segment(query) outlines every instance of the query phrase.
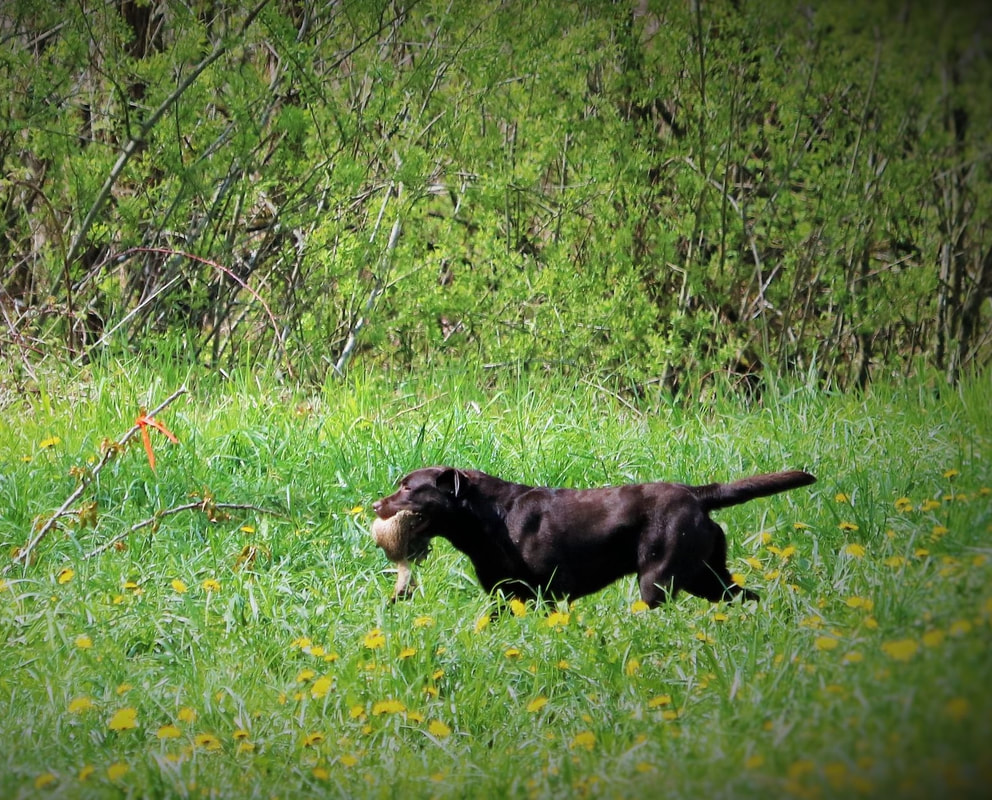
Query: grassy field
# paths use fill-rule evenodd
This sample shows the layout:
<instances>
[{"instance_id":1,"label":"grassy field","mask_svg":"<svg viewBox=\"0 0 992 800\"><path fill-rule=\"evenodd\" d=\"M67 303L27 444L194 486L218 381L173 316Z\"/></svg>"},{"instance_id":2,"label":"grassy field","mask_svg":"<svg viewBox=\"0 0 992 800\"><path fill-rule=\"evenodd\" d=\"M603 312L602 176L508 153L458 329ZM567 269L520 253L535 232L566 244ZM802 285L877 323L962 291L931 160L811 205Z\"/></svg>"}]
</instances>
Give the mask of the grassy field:
<instances>
[{"instance_id":1,"label":"grassy field","mask_svg":"<svg viewBox=\"0 0 992 800\"><path fill-rule=\"evenodd\" d=\"M650 395L633 402L594 385L470 374L398 384L361 376L306 394L243 375L224 381L124 364L45 381L22 397L7 396L0 429L0 539L5 557L0 589L0 797L563 797L776 798L985 796L992 777L992 580L992 421L988 375L954 391L923 385L854 397L803 387L772 387L758 404L720 397L682 409ZM516 480L576 486L661 479L701 483L783 468L807 468L820 478L816 485L717 513L731 540L731 569L764 598L760 604L714 605L688 595L657 611L641 611L633 578L567 606L492 609L463 557L441 541L418 571L420 589L409 603L387 605L394 575L369 537L370 504L412 467L441 462L476 467ZM184 383L190 389L157 415L179 443L152 429L155 472L138 438L91 477L102 448ZM71 514L37 545L26 568L10 560L82 481L87 483ZM212 509L160 514L196 501Z\"/></svg>"}]
</instances>

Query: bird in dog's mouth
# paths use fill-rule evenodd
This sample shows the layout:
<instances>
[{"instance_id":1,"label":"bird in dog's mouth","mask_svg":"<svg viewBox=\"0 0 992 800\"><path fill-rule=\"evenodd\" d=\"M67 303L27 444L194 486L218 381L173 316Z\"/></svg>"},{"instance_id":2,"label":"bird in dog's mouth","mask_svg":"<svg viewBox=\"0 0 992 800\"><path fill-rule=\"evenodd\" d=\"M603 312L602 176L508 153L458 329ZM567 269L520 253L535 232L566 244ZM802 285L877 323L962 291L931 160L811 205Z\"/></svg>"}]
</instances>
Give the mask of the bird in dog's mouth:
<instances>
[{"instance_id":1,"label":"bird in dog's mouth","mask_svg":"<svg viewBox=\"0 0 992 800\"><path fill-rule=\"evenodd\" d=\"M371 533L375 542L397 567L397 577L391 601L409 597L415 585L412 578L411 562L420 561L428 555L430 548L430 537L421 535L424 531L424 520L421 515L409 510L401 510L386 519L378 517L372 522Z\"/></svg>"}]
</instances>

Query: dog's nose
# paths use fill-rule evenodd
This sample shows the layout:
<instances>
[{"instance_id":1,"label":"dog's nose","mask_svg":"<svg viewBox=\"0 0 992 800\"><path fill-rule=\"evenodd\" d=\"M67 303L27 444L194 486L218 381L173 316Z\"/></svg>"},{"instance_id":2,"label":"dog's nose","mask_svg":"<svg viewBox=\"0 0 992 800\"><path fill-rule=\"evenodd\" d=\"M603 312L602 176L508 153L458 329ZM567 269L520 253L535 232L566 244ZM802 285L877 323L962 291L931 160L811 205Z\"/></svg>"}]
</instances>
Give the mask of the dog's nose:
<instances>
[{"instance_id":1,"label":"dog's nose","mask_svg":"<svg viewBox=\"0 0 992 800\"><path fill-rule=\"evenodd\" d=\"M381 501L374 501L372 504L373 509L377 515L379 514L381 503Z\"/></svg>"}]
</instances>

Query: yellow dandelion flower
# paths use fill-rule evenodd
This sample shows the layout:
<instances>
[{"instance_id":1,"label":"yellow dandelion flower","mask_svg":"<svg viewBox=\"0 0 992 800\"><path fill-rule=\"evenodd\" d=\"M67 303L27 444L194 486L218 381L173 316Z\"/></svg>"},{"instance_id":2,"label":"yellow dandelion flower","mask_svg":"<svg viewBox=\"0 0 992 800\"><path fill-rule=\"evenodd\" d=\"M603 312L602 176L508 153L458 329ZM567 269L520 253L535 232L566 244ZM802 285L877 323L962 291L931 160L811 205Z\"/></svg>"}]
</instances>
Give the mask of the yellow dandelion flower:
<instances>
[{"instance_id":1,"label":"yellow dandelion flower","mask_svg":"<svg viewBox=\"0 0 992 800\"><path fill-rule=\"evenodd\" d=\"M436 681L442 678L445 674L443 669L438 669L431 675L431 679Z\"/></svg>"},{"instance_id":2,"label":"yellow dandelion flower","mask_svg":"<svg viewBox=\"0 0 992 800\"><path fill-rule=\"evenodd\" d=\"M61 443L60 437L56 436L51 436L40 441L39 446L42 449L48 449L56 446Z\"/></svg>"},{"instance_id":3,"label":"yellow dandelion flower","mask_svg":"<svg viewBox=\"0 0 992 800\"><path fill-rule=\"evenodd\" d=\"M486 614L477 619L474 625L474 631L479 634L489 626L491 620L490 615Z\"/></svg>"},{"instance_id":4,"label":"yellow dandelion flower","mask_svg":"<svg viewBox=\"0 0 992 800\"><path fill-rule=\"evenodd\" d=\"M906 558L902 556L894 555L888 557L883 560L883 564L894 569L902 567L908 563Z\"/></svg>"},{"instance_id":5,"label":"yellow dandelion flower","mask_svg":"<svg viewBox=\"0 0 992 800\"><path fill-rule=\"evenodd\" d=\"M314 670L309 668L303 668L298 674L296 678L296 683L303 683L308 682L314 678L316 674Z\"/></svg>"},{"instance_id":6,"label":"yellow dandelion flower","mask_svg":"<svg viewBox=\"0 0 992 800\"><path fill-rule=\"evenodd\" d=\"M60 570L56 579L58 584L62 585L71 581L75 575L74 569L66 567Z\"/></svg>"},{"instance_id":7,"label":"yellow dandelion flower","mask_svg":"<svg viewBox=\"0 0 992 800\"><path fill-rule=\"evenodd\" d=\"M656 771L656 767L650 763L643 761L639 761L635 766L635 771L644 774Z\"/></svg>"},{"instance_id":8,"label":"yellow dandelion flower","mask_svg":"<svg viewBox=\"0 0 992 800\"><path fill-rule=\"evenodd\" d=\"M172 724L160 726L155 736L160 740L165 740L178 738L181 736L181 732L178 727Z\"/></svg>"},{"instance_id":9,"label":"yellow dandelion flower","mask_svg":"<svg viewBox=\"0 0 992 800\"><path fill-rule=\"evenodd\" d=\"M351 515L358 515L364 512L364 507L361 505L356 505L347 510L347 513Z\"/></svg>"},{"instance_id":10,"label":"yellow dandelion flower","mask_svg":"<svg viewBox=\"0 0 992 800\"><path fill-rule=\"evenodd\" d=\"M856 543L852 543L845 546L842 551L854 558L861 558L865 556L867 550L861 545Z\"/></svg>"},{"instance_id":11,"label":"yellow dandelion flower","mask_svg":"<svg viewBox=\"0 0 992 800\"><path fill-rule=\"evenodd\" d=\"M548 700L545 696L541 695L536 697L529 702L526 707L526 711L529 713L535 713L541 709L547 704Z\"/></svg>"},{"instance_id":12,"label":"yellow dandelion flower","mask_svg":"<svg viewBox=\"0 0 992 800\"><path fill-rule=\"evenodd\" d=\"M731 576L732 580L737 586L744 587L746 584L746 576L740 573L733 573Z\"/></svg>"},{"instance_id":13,"label":"yellow dandelion flower","mask_svg":"<svg viewBox=\"0 0 992 800\"><path fill-rule=\"evenodd\" d=\"M638 600L631 604L630 611L634 614L638 614L646 611L650 609L649 604L642 600Z\"/></svg>"},{"instance_id":14,"label":"yellow dandelion flower","mask_svg":"<svg viewBox=\"0 0 992 800\"><path fill-rule=\"evenodd\" d=\"M570 667L568 660L562 659L556 663L557 668L563 670L568 670Z\"/></svg>"},{"instance_id":15,"label":"yellow dandelion flower","mask_svg":"<svg viewBox=\"0 0 992 800\"><path fill-rule=\"evenodd\" d=\"M316 780L325 780L329 779L330 775L329 771L323 767L317 766L312 769L311 773Z\"/></svg>"},{"instance_id":16,"label":"yellow dandelion flower","mask_svg":"<svg viewBox=\"0 0 992 800\"><path fill-rule=\"evenodd\" d=\"M179 579L174 579L169 583L174 591L179 594L183 594L188 591L188 587L186 583Z\"/></svg>"},{"instance_id":17,"label":"yellow dandelion flower","mask_svg":"<svg viewBox=\"0 0 992 800\"><path fill-rule=\"evenodd\" d=\"M943 478L948 479L952 479L956 477L960 474L958 470L954 468L950 468L943 472Z\"/></svg>"},{"instance_id":18,"label":"yellow dandelion flower","mask_svg":"<svg viewBox=\"0 0 992 800\"><path fill-rule=\"evenodd\" d=\"M755 754L748 757L745 761L744 765L746 769L759 769L765 764L765 757L761 754Z\"/></svg>"},{"instance_id":19,"label":"yellow dandelion flower","mask_svg":"<svg viewBox=\"0 0 992 800\"><path fill-rule=\"evenodd\" d=\"M928 512L936 509L940 507L941 501L931 498L923 502L920 508L924 512Z\"/></svg>"},{"instance_id":20,"label":"yellow dandelion flower","mask_svg":"<svg viewBox=\"0 0 992 800\"><path fill-rule=\"evenodd\" d=\"M53 785L57 782L56 776L50 772L46 772L37 776L34 781L34 786L36 790L43 790Z\"/></svg>"},{"instance_id":21,"label":"yellow dandelion flower","mask_svg":"<svg viewBox=\"0 0 992 800\"><path fill-rule=\"evenodd\" d=\"M120 731L137 728L137 712L135 708L131 707L126 707L120 709L114 713L108 723L109 730Z\"/></svg>"},{"instance_id":22,"label":"yellow dandelion flower","mask_svg":"<svg viewBox=\"0 0 992 800\"><path fill-rule=\"evenodd\" d=\"M320 658L324 656L326 651L323 647L318 645L315 645L309 648L309 655L314 656L312 657Z\"/></svg>"},{"instance_id":23,"label":"yellow dandelion flower","mask_svg":"<svg viewBox=\"0 0 992 800\"><path fill-rule=\"evenodd\" d=\"M326 676L323 676L315 680L311 688L311 696L315 699L322 699L329 693L333 685L332 679Z\"/></svg>"},{"instance_id":24,"label":"yellow dandelion flower","mask_svg":"<svg viewBox=\"0 0 992 800\"><path fill-rule=\"evenodd\" d=\"M77 777L80 782L84 782L95 772L95 768L91 765L84 765L80 770Z\"/></svg>"},{"instance_id":25,"label":"yellow dandelion flower","mask_svg":"<svg viewBox=\"0 0 992 800\"><path fill-rule=\"evenodd\" d=\"M914 550L914 556L917 558L927 558L930 554L930 550L926 548L918 548Z\"/></svg>"},{"instance_id":26,"label":"yellow dandelion flower","mask_svg":"<svg viewBox=\"0 0 992 800\"><path fill-rule=\"evenodd\" d=\"M570 622L570 614L566 612L554 611L548 615L546 622L547 627L552 628L557 628L564 627Z\"/></svg>"},{"instance_id":27,"label":"yellow dandelion flower","mask_svg":"<svg viewBox=\"0 0 992 800\"><path fill-rule=\"evenodd\" d=\"M636 658L632 658L627 661L624 670L626 677L632 677L638 674L641 668L641 662Z\"/></svg>"},{"instance_id":28,"label":"yellow dandelion flower","mask_svg":"<svg viewBox=\"0 0 992 800\"><path fill-rule=\"evenodd\" d=\"M668 694L663 694L652 697L648 702L648 708L653 709L664 707L672 704L672 697Z\"/></svg>"},{"instance_id":29,"label":"yellow dandelion flower","mask_svg":"<svg viewBox=\"0 0 992 800\"><path fill-rule=\"evenodd\" d=\"M963 619L952 622L949 628L949 635L957 637L962 636L968 633L972 630L972 625L970 621Z\"/></svg>"},{"instance_id":30,"label":"yellow dandelion flower","mask_svg":"<svg viewBox=\"0 0 992 800\"><path fill-rule=\"evenodd\" d=\"M195 722L197 718L197 714L195 710L189 707L182 707L179 711L177 716L180 721L189 724Z\"/></svg>"},{"instance_id":31,"label":"yellow dandelion flower","mask_svg":"<svg viewBox=\"0 0 992 800\"><path fill-rule=\"evenodd\" d=\"M760 570L763 566L761 561L753 556L745 558L745 562L751 567L756 570Z\"/></svg>"},{"instance_id":32,"label":"yellow dandelion flower","mask_svg":"<svg viewBox=\"0 0 992 800\"><path fill-rule=\"evenodd\" d=\"M591 750L595 747L596 741L596 737L594 733L588 730L579 733L574 736L570 744L570 748L583 748L587 750Z\"/></svg>"},{"instance_id":33,"label":"yellow dandelion flower","mask_svg":"<svg viewBox=\"0 0 992 800\"><path fill-rule=\"evenodd\" d=\"M129 765L124 762L119 761L110 765L107 770L107 775L110 780L115 781L120 780L129 770Z\"/></svg>"},{"instance_id":34,"label":"yellow dandelion flower","mask_svg":"<svg viewBox=\"0 0 992 800\"><path fill-rule=\"evenodd\" d=\"M935 647L939 646L944 642L945 638L944 632L938 629L933 629L924 633L921 639L922 643L927 647Z\"/></svg>"},{"instance_id":35,"label":"yellow dandelion flower","mask_svg":"<svg viewBox=\"0 0 992 800\"><path fill-rule=\"evenodd\" d=\"M312 643L311 639L307 637L299 637L290 642L290 647L299 649L303 650L310 647Z\"/></svg>"},{"instance_id":36,"label":"yellow dandelion flower","mask_svg":"<svg viewBox=\"0 0 992 800\"><path fill-rule=\"evenodd\" d=\"M823 766L823 772L831 786L836 790L841 789L847 781L849 774L847 766L842 762L831 762Z\"/></svg>"},{"instance_id":37,"label":"yellow dandelion flower","mask_svg":"<svg viewBox=\"0 0 992 800\"><path fill-rule=\"evenodd\" d=\"M413 622L413 627L416 628L430 627L433 626L434 622L433 618L425 615L416 617Z\"/></svg>"},{"instance_id":38,"label":"yellow dandelion flower","mask_svg":"<svg viewBox=\"0 0 992 800\"><path fill-rule=\"evenodd\" d=\"M509 606L511 613L516 617L524 617L527 613L527 608L526 604L517 598L512 598L510 601Z\"/></svg>"},{"instance_id":39,"label":"yellow dandelion flower","mask_svg":"<svg viewBox=\"0 0 992 800\"><path fill-rule=\"evenodd\" d=\"M816 767L810 759L799 759L791 764L787 769L788 777L794 780L798 779L813 772Z\"/></svg>"},{"instance_id":40,"label":"yellow dandelion flower","mask_svg":"<svg viewBox=\"0 0 992 800\"><path fill-rule=\"evenodd\" d=\"M439 739L447 738L453 732L447 724L440 720L435 719L430 722L428 726L428 732L432 735Z\"/></svg>"},{"instance_id":41,"label":"yellow dandelion flower","mask_svg":"<svg viewBox=\"0 0 992 800\"><path fill-rule=\"evenodd\" d=\"M679 715L679 711L672 709L667 709L662 712L661 716L663 720L668 721L673 721L677 719Z\"/></svg>"},{"instance_id":42,"label":"yellow dandelion flower","mask_svg":"<svg viewBox=\"0 0 992 800\"><path fill-rule=\"evenodd\" d=\"M728 620L729 618L727 614L722 612L715 612L712 616L713 620L717 622L723 622Z\"/></svg>"},{"instance_id":43,"label":"yellow dandelion flower","mask_svg":"<svg viewBox=\"0 0 992 800\"><path fill-rule=\"evenodd\" d=\"M944 708L945 713L955 721L959 722L969 715L971 710L971 706L968 700L962 697L955 697L948 702Z\"/></svg>"},{"instance_id":44,"label":"yellow dandelion flower","mask_svg":"<svg viewBox=\"0 0 992 800\"><path fill-rule=\"evenodd\" d=\"M763 577L767 581L773 581L779 578L781 574L781 570L772 570L765 573Z\"/></svg>"},{"instance_id":45,"label":"yellow dandelion flower","mask_svg":"<svg viewBox=\"0 0 992 800\"><path fill-rule=\"evenodd\" d=\"M349 710L349 717L352 719L361 719L365 717L365 710L363 705L357 704L352 706Z\"/></svg>"},{"instance_id":46,"label":"yellow dandelion flower","mask_svg":"<svg viewBox=\"0 0 992 800\"><path fill-rule=\"evenodd\" d=\"M882 644L882 651L891 658L898 661L908 661L913 658L919 650L919 646L918 642L912 639L904 639L887 642Z\"/></svg>"},{"instance_id":47,"label":"yellow dandelion flower","mask_svg":"<svg viewBox=\"0 0 992 800\"><path fill-rule=\"evenodd\" d=\"M340 756L339 761L344 767L349 768L354 767L358 762L358 758L354 755L349 753Z\"/></svg>"},{"instance_id":48,"label":"yellow dandelion flower","mask_svg":"<svg viewBox=\"0 0 992 800\"><path fill-rule=\"evenodd\" d=\"M75 714L84 712L95 708L94 704L90 698L86 696L81 696L73 699L68 706L68 712Z\"/></svg>"},{"instance_id":49,"label":"yellow dandelion flower","mask_svg":"<svg viewBox=\"0 0 992 800\"><path fill-rule=\"evenodd\" d=\"M810 528L808 524L801 522L795 522L792 527L796 530L806 530Z\"/></svg>"},{"instance_id":50,"label":"yellow dandelion flower","mask_svg":"<svg viewBox=\"0 0 992 800\"><path fill-rule=\"evenodd\" d=\"M874 606L873 600L869 598L857 596L853 596L846 598L845 603L849 608L860 608L870 612Z\"/></svg>"},{"instance_id":51,"label":"yellow dandelion flower","mask_svg":"<svg viewBox=\"0 0 992 800\"><path fill-rule=\"evenodd\" d=\"M214 752L221 749L222 746L220 740L212 734L208 733L202 733L194 736L194 743L195 747L202 749L208 752Z\"/></svg>"},{"instance_id":52,"label":"yellow dandelion flower","mask_svg":"<svg viewBox=\"0 0 992 800\"><path fill-rule=\"evenodd\" d=\"M950 531L946 526L938 524L939 525L933 526L931 533L932 539L936 540L941 538L945 536Z\"/></svg>"},{"instance_id":53,"label":"yellow dandelion flower","mask_svg":"<svg viewBox=\"0 0 992 800\"><path fill-rule=\"evenodd\" d=\"M863 661L863 654L857 651L853 651L846 653L842 660L842 664L854 664L859 663Z\"/></svg>"},{"instance_id":54,"label":"yellow dandelion flower","mask_svg":"<svg viewBox=\"0 0 992 800\"><path fill-rule=\"evenodd\" d=\"M841 521L838 525L839 529L846 532L858 531L860 527L856 524L848 521Z\"/></svg>"},{"instance_id":55,"label":"yellow dandelion flower","mask_svg":"<svg viewBox=\"0 0 992 800\"><path fill-rule=\"evenodd\" d=\"M91 637L87 635L83 634L76 637L74 641L75 646L80 649L88 649L92 648L93 644Z\"/></svg>"},{"instance_id":56,"label":"yellow dandelion flower","mask_svg":"<svg viewBox=\"0 0 992 800\"><path fill-rule=\"evenodd\" d=\"M392 699L375 702L372 709L372 716L379 716L385 714L401 713L406 711L405 705L398 700Z\"/></svg>"},{"instance_id":57,"label":"yellow dandelion flower","mask_svg":"<svg viewBox=\"0 0 992 800\"><path fill-rule=\"evenodd\" d=\"M413 647L408 646L403 648L400 652L398 656L399 659L404 660L412 657L417 653L417 649Z\"/></svg>"},{"instance_id":58,"label":"yellow dandelion flower","mask_svg":"<svg viewBox=\"0 0 992 800\"><path fill-rule=\"evenodd\" d=\"M894 501L894 505L897 511L902 512L906 512L912 510L913 506L912 500L909 497L903 496L898 498Z\"/></svg>"},{"instance_id":59,"label":"yellow dandelion flower","mask_svg":"<svg viewBox=\"0 0 992 800\"><path fill-rule=\"evenodd\" d=\"M221 590L221 584L217 580L212 578L208 578L203 581L201 585L202 589L207 592L213 592Z\"/></svg>"},{"instance_id":60,"label":"yellow dandelion flower","mask_svg":"<svg viewBox=\"0 0 992 800\"><path fill-rule=\"evenodd\" d=\"M517 648L510 647L504 652L504 656L509 659L515 658L519 658L522 652Z\"/></svg>"},{"instance_id":61,"label":"yellow dandelion flower","mask_svg":"<svg viewBox=\"0 0 992 800\"><path fill-rule=\"evenodd\" d=\"M838 492L840 493L835 494L835 502L842 503L848 503L850 500L848 495L842 492Z\"/></svg>"},{"instance_id":62,"label":"yellow dandelion flower","mask_svg":"<svg viewBox=\"0 0 992 800\"><path fill-rule=\"evenodd\" d=\"M324 742L325 738L324 734L320 732L314 732L305 736L302 741L303 747L314 747Z\"/></svg>"},{"instance_id":63,"label":"yellow dandelion flower","mask_svg":"<svg viewBox=\"0 0 992 800\"><path fill-rule=\"evenodd\" d=\"M412 723L422 723L424 720L424 715L418 711L408 710L407 715L407 720Z\"/></svg>"},{"instance_id":64,"label":"yellow dandelion flower","mask_svg":"<svg viewBox=\"0 0 992 800\"><path fill-rule=\"evenodd\" d=\"M826 651L830 651L836 649L839 645L839 640L832 636L820 636L815 639L814 644L817 650Z\"/></svg>"},{"instance_id":65,"label":"yellow dandelion flower","mask_svg":"<svg viewBox=\"0 0 992 800\"><path fill-rule=\"evenodd\" d=\"M368 632L363 639L363 646L367 649L373 649L371 650L382 648L386 642L385 634L378 627Z\"/></svg>"}]
</instances>

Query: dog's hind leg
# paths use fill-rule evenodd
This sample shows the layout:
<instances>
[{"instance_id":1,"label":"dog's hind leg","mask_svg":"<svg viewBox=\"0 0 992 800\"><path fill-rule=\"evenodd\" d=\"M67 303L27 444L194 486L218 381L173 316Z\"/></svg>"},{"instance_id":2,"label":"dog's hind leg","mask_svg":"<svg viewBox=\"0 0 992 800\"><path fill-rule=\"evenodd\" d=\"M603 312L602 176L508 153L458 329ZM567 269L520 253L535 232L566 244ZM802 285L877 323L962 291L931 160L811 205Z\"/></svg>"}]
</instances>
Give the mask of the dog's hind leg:
<instances>
[{"instance_id":1,"label":"dog's hind leg","mask_svg":"<svg viewBox=\"0 0 992 800\"><path fill-rule=\"evenodd\" d=\"M759 600L759 594L742 587L735 582L726 567L717 568L707 563L696 573L683 581L683 588L692 594L717 603L722 600L730 601L739 595L745 600Z\"/></svg>"},{"instance_id":2,"label":"dog's hind leg","mask_svg":"<svg viewBox=\"0 0 992 800\"><path fill-rule=\"evenodd\" d=\"M743 588L735 582L727 566L727 540L722 528L714 522L709 521L708 530L712 544L712 550L692 572L679 576L685 591L713 602L728 601L740 595L746 600L758 600L759 596L753 591Z\"/></svg>"},{"instance_id":3,"label":"dog's hind leg","mask_svg":"<svg viewBox=\"0 0 992 800\"><path fill-rule=\"evenodd\" d=\"M681 586L677 581L677 576L674 570L670 569L668 564L663 563L641 568L638 573L638 577L641 599L651 608L655 608L667 601L674 598Z\"/></svg>"}]
</instances>

